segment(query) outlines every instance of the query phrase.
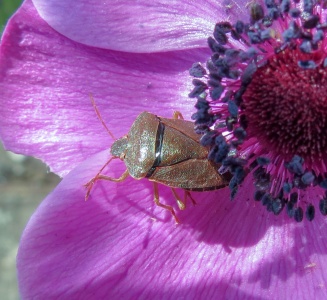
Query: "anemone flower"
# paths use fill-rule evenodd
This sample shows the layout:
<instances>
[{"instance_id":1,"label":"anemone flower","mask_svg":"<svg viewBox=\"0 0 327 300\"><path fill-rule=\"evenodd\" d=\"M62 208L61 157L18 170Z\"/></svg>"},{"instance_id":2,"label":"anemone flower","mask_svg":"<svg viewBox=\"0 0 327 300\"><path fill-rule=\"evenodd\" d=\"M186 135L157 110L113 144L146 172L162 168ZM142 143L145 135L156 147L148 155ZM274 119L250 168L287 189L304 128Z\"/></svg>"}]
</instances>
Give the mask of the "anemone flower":
<instances>
[{"instance_id":1,"label":"anemone flower","mask_svg":"<svg viewBox=\"0 0 327 300\"><path fill-rule=\"evenodd\" d=\"M63 177L62 182L43 202L31 218L22 236L17 261L20 293L23 299L324 299L327 295L325 266L327 249L324 190L326 178L325 57L325 1L314 3L309 0L294 3L284 0L278 5L272 0L252 2L238 1L151 1L60 1L27 0L9 22L2 37L0 57L1 112L0 129L1 138L7 149L41 158L55 172ZM145 110L168 118L177 109L189 120L192 114L198 132L203 134L201 143L211 148L210 159L221 166L220 173L229 172L232 177L228 188L210 192L193 193L196 204L187 203L186 210L177 212L180 224L176 225L170 213L154 205L152 185L146 178L139 181L129 178L120 183L97 180L86 203L84 184L93 178L110 157L108 150L113 141L97 118L89 98L92 93L104 121L117 138L126 134L138 114ZM124 170L124 164L114 161L103 172L118 178ZM170 189L160 185L159 193L162 202L174 206ZM315 206L323 213L315 213Z\"/></svg>"}]
</instances>

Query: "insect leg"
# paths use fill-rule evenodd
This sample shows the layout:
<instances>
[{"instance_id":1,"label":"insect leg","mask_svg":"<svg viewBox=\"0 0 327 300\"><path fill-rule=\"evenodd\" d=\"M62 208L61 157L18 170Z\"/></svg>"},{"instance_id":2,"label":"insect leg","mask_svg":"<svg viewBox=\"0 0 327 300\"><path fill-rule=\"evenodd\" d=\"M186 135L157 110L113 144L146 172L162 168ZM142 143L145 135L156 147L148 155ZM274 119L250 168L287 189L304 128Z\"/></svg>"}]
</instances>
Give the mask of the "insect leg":
<instances>
[{"instance_id":1,"label":"insect leg","mask_svg":"<svg viewBox=\"0 0 327 300\"><path fill-rule=\"evenodd\" d=\"M184 201L186 204L186 200L188 196L191 200L193 205L196 205L196 202L189 191L185 190L184 191Z\"/></svg>"},{"instance_id":2,"label":"insect leg","mask_svg":"<svg viewBox=\"0 0 327 300\"><path fill-rule=\"evenodd\" d=\"M87 189L86 195L85 196L85 200L87 200L90 194L91 190L93 186L97 180L102 179L119 182L117 181L123 181L128 175L129 174L127 170L125 171L121 177L117 178L112 178L101 174L101 173L109 164L113 159L117 159L117 157L111 157L104 165L99 171L95 177L85 184L84 185Z\"/></svg>"},{"instance_id":3,"label":"insect leg","mask_svg":"<svg viewBox=\"0 0 327 300\"><path fill-rule=\"evenodd\" d=\"M173 208L170 206L163 204L159 201L159 195L158 184L154 182L153 184L154 188L154 201L156 205L165 209L169 211L170 211L174 218L176 222L176 223L180 223Z\"/></svg>"},{"instance_id":4,"label":"insect leg","mask_svg":"<svg viewBox=\"0 0 327 300\"><path fill-rule=\"evenodd\" d=\"M174 111L173 115L173 119L179 119L184 120L184 118L182 114L178 111Z\"/></svg>"},{"instance_id":5,"label":"insect leg","mask_svg":"<svg viewBox=\"0 0 327 300\"><path fill-rule=\"evenodd\" d=\"M113 178L105 175L99 174L101 175L98 175L97 179L101 179L115 182L119 182L123 181L127 178L129 174L128 170L124 170L126 171L118 178Z\"/></svg>"},{"instance_id":6,"label":"insect leg","mask_svg":"<svg viewBox=\"0 0 327 300\"><path fill-rule=\"evenodd\" d=\"M180 210L184 210L186 206L185 202L182 201L174 188L171 188L171 190L174 196Z\"/></svg>"}]
</instances>

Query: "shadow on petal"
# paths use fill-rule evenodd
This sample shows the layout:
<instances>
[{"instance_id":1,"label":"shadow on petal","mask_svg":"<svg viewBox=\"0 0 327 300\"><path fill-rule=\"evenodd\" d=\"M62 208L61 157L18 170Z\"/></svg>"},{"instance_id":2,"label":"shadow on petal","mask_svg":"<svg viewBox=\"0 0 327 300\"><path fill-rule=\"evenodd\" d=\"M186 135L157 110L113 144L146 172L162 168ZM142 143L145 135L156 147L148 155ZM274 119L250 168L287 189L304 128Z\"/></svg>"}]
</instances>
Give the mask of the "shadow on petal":
<instances>
[{"instance_id":1,"label":"shadow on petal","mask_svg":"<svg viewBox=\"0 0 327 300\"><path fill-rule=\"evenodd\" d=\"M210 199L207 193L196 199L199 204L179 213L182 224L175 225L169 213L154 205L152 191L148 182L129 179L120 184L101 181L92 191L92 199L84 201L85 191L82 185L93 177L107 159L107 152L102 152L86 161L64 178L55 191L46 198L31 219L23 235L18 256L18 274L20 290L23 298L42 298L81 299L110 297L114 299L121 298L223 298L267 299L272 295L277 298L310 298L327 296L321 285L324 279L323 265L326 260L326 239L316 229L326 226L323 219L315 224L287 222L278 223L259 207L252 207L248 202L242 203L240 199L231 202L227 199ZM163 188L161 194L165 202L171 198L169 189ZM122 170L115 166L110 170L116 175L121 174ZM296 286L305 286L305 290L291 288ZM228 191L213 192L217 196Z\"/></svg>"}]
</instances>

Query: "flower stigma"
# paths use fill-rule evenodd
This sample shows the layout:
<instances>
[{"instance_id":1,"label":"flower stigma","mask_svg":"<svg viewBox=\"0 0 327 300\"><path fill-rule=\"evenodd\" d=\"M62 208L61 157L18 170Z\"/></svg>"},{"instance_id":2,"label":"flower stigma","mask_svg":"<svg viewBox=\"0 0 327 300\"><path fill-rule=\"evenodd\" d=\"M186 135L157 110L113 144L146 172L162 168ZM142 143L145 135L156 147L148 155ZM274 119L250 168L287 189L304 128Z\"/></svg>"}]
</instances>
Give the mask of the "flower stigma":
<instances>
[{"instance_id":1,"label":"flower stigma","mask_svg":"<svg viewBox=\"0 0 327 300\"><path fill-rule=\"evenodd\" d=\"M196 112L192 117L197 132L202 135L201 144L210 147L209 159L221 164L220 173L229 172L233 175L229 185L232 200L246 176L252 175L255 187L254 201L259 201L271 212L278 216L284 208L289 216L299 222L305 217L310 221L314 220L316 206L323 215L327 215L327 46L326 38L327 24L327 0L293 0L282 0L278 2L271 0L265 0L264 5L254 1L247 3L249 15L248 22L239 20L234 23L227 21L218 22L214 27L213 36L208 38L208 45L212 53L206 64L194 63L190 70L194 87L188 97L196 98ZM307 189L317 187L321 192L318 207L306 196Z\"/></svg>"}]
</instances>

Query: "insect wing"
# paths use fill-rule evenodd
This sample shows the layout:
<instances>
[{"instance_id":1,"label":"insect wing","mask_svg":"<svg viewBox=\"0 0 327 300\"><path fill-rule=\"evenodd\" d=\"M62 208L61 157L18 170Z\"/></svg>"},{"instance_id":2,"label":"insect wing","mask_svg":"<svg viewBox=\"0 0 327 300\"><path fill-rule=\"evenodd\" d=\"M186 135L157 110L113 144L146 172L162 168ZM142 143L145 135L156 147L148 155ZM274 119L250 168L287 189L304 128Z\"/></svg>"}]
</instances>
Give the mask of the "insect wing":
<instances>
[{"instance_id":1,"label":"insect wing","mask_svg":"<svg viewBox=\"0 0 327 300\"><path fill-rule=\"evenodd\" d=\"M208 155L208 149L204 147L199 143L195 141L181 131L166 125L163 137L161 152L161 162L159 166L167 166L174 165L186 160L193 159L207 159Z\"/></svg>"},{"instance_id":2,"label":"insect wing","mask_svg":"<svg viewBox=\"0 0 327 300\"><path fill-rule=\"evenodd\" d=\"M166 125L164 126L168 126L177 130L184 134L186 136L197 142L199 142L201 137L202 136L196 133L195 132L194 127L194 123L190 121L187 121L179 119L173 119L161 118L160 116L160 120Z\"/></svg>"},{"instance_id":3,"label":"insect wing","mask_svg":"<svg viewBox=\"0 0 327 300\"><path fill-rule=\"evenodd\" d=\"M168 186L181 188L190 190L199 191L212 190L221 188L227 186L228 182L223 175L219 174L217 170L218 166L210 161L206 159L190 159L171 166L157 167L152 175L149 179L153 181L159 182Z\"/></svg>"}]
</instances>

